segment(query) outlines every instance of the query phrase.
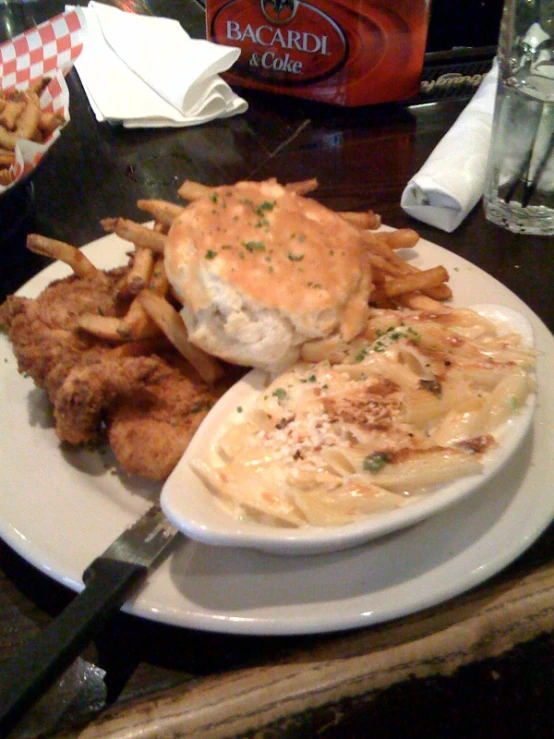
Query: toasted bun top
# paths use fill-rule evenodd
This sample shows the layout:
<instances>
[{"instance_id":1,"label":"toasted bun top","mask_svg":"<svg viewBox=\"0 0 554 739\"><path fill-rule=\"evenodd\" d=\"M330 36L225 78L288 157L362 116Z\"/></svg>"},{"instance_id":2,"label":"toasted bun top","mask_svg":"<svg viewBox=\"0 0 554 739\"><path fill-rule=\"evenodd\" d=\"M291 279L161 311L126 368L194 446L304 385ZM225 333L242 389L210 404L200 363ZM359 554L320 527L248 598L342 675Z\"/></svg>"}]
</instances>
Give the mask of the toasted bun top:
<instances>
[{"instance_id":1,"label":"toasted bun top","mask_svg":"<svg viewBox=\"0 0 554 739\"><path fill-rule=\"evenodd\" d=\"M369 266L364 260L364 245L358 229L338 215L311 199L303 197L273 181L240 183L214 188L211 195L192 201L173 224L169 232L165 253L166 270L173 286L193 313L199 313L209 308L212 298L206 286L208 274L264 308L275 309L312 334L323 335L337 329L347 341L362 329L367 318L371 278ZM319 327L314 332L314 316Z\"/></svg>"}]
</instances>

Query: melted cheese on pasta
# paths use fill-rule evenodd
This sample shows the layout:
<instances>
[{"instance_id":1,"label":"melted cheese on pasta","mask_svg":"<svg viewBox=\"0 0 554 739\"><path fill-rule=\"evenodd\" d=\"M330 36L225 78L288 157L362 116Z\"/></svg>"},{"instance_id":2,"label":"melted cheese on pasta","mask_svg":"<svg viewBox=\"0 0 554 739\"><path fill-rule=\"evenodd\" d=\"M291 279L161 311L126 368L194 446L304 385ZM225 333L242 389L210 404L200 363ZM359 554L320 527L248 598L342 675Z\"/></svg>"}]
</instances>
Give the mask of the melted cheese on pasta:
<instances>
[{"instance_id":1,"label":"melted cheese on pasta","mask_svg":"<svg viewBox=\"0 0 554 739\"><path fill-rule=\"evenodd\" d=\"M345 524L376 512L396 508L444 483L481 470L483 454L496 444L495 434L534 390L534 355L517 334L502 334L494 325L471 310L453 310L442 315L406 310L373 310L365 332L352 342L334 345L332 359L299 363L273 380L241 423L233 424L217 440L208 459L194 459L191 465L212 491L232 506L237 516L246 515L280 526L325 526Z\"/></svg>"}]
</instances>

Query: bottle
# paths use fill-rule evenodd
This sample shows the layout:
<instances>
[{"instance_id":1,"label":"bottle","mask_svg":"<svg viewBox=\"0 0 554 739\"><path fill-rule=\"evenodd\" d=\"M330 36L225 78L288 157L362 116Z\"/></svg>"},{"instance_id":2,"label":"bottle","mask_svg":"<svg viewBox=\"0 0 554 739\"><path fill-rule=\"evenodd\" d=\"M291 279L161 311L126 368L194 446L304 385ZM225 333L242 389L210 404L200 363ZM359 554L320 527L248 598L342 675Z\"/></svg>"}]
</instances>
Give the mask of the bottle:
<instances>
[{"instance_id":1,"label":"bottle","mask_svg":"<svg viewBox=\"0 0 554 739\"><path fill-rule=\"evenodd\" d=\"M242 48L241 56L225 77L230 84L248 87L345 106L355 106L407 99L417 93L425 49L429 14L429 0L309 0L207 0L207 38L213 42Z\"/></svg>"}]
</instances>

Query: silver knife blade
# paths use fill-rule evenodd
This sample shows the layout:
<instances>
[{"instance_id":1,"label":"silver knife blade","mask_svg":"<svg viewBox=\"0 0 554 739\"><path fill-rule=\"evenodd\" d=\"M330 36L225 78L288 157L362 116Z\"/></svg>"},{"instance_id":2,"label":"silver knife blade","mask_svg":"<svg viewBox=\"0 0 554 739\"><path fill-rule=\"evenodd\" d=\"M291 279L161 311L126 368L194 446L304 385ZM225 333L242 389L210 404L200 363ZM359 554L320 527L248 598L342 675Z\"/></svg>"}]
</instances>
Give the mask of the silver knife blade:
<instances>
[{"instance_id":1,"label":"silver knife blade","mask_svg":"<svg viewBox=\"0 0 554 739\"><path fill-rule=\"evenodd\" d=\"M149 568L178 534L178 529L169 522L158 504L154 504L143 516L125 530L104 552L101 557L132 563Z\"/></svg>"}]
</instances>

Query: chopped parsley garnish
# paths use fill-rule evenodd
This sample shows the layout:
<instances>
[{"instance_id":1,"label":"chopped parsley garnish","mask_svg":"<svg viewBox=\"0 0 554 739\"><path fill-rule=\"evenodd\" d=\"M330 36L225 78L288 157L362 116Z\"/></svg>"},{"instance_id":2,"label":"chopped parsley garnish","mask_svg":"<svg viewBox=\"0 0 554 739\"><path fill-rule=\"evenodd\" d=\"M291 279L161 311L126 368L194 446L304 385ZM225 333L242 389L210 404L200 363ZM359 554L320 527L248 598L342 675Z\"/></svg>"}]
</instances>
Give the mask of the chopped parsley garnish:
<instances>
[{"instance_id":1,"label":"chopped parsley garnish","mask_svg":"<svg viewBox=\"0 0 554 739\"><path fill-rule=\"evenodd\" d=\"M403 338L408 339L414 343L418 343L422 340L420 334L411 327L400 324L400 326L391 326L386 330L377 332L378 339L373 344L372 349L376 352L384 352L390 345Z\"/></svg>"},{"instance_id":2,"label":"chopped parsley garnish","mask_svg":"<svg viewBox=\"0 0 554 739\"><path fill-rule=\"evenodd\" d=\"M265 251L265 246L263 242L259 241L250 241L246 242L242 242L245 249L252 253L255 251Z\"/></svg>"},{"instance_id":3,"label":"chopped parsley garnish","mask_svg":"<svg viewBox=\"0 0 554 739\"><path fill-rule=\"evenodd\" d=\"M201 402L191 407L189 413L197 413L210 410L213 407L214 403L210 401Z\"/></svg>"},{"instance_id":4,"label":"chopped parsley garnish","mask_svg":"<svg viewBox=\"0 0 554 739\"><path fill-rule=\"evenodd\" d=\"M358 363L362 362L365 358L367 356L368 352L367 348L363 348L355 355L354 360L357 364Z\"/></svg>"},{"instance_id":5,"label":"chopped parsley garnish","mask_svg":"<svg viewBox=\"0 0 554 739\"><path fill-rule=\"evenodd\" d=\"M277 388L273 391L272 395L276 397L279 401L282 400L287 397L287 393L285 389L283 388Z\"/></svg>"},{"instance_id":6,"label":"chopped parsley garnish","mask_svg":"<svg viewBox=\"0 0 554 739\"><path fill-rule=\"evenodd\" d=\"M297 262L302 261L304 258L304 254L296 254L292 252L288 252L288 258L290 261Z\"/></svg>"},{"instance_id":7,"label":"chopped parsley garnish","mask_svg":"<svg viewBox=\"0 0 554 739\"><path fill-rule=\"evenodd\" d=\"M207 250L205 254L205 258L210 260L215 258L217 256L217 252L210 249L211 250Z\"/></svg>"},{"instance_id":8,"label":"chopped parsley garnish","mask_svg":"<svg viewBox=\"0 0 554 739\"><path fill-rule=\"evenodd\" d=\"M390 462L391 457L390 453L384 452L377 452L370 454L364 459L363 466L363 471L368 471L372 473L376 473L382 469L386 464Z\"/></svg>"},{"instance_id":9,"label":"chopped parsley garnish","mask_svg":"<svg viewBox=\"0 0 554 739\"><path fill-rule=\"evenodd\" d=\"M265 211L272 211L276 204L275 202L264 201L258 206L254 210L255 214L263 217Z\"/></svg>"},{"instance_id":10,"label":"chopped parsley garnish","mask_svg":"<svg viewBox=\"0 0 554 739\"><path fill-rule=\"evenodd\" d=\"M238 406L237 408L237 412L242 414L243 410L242 406Z\"/></svg>"}]
</instances>

